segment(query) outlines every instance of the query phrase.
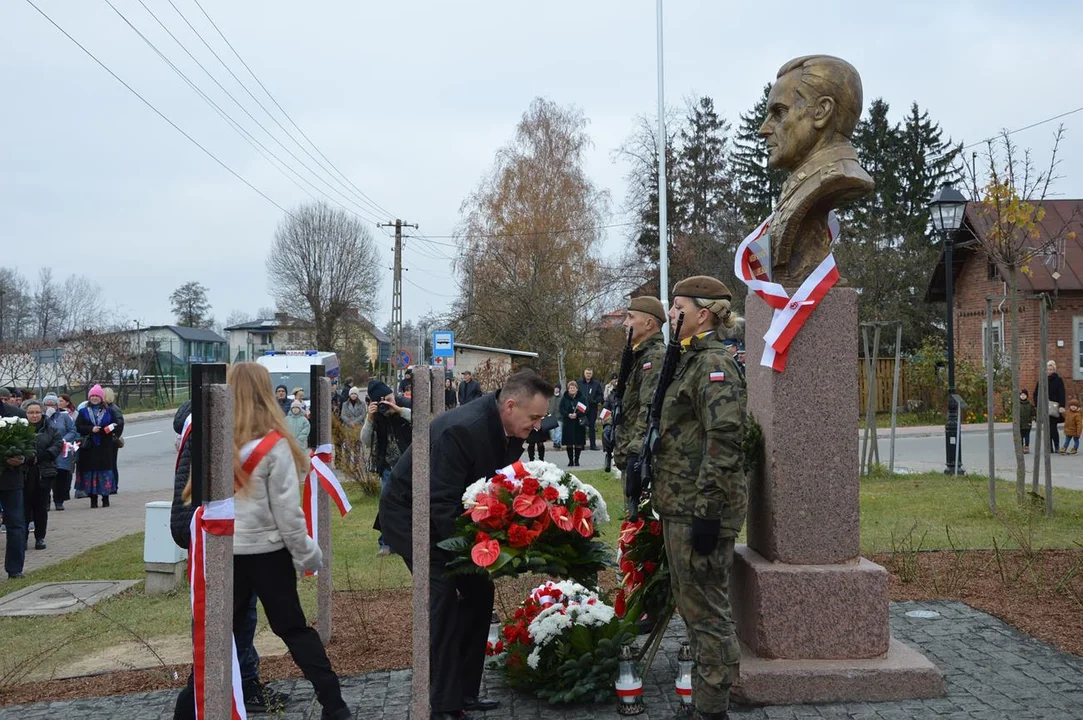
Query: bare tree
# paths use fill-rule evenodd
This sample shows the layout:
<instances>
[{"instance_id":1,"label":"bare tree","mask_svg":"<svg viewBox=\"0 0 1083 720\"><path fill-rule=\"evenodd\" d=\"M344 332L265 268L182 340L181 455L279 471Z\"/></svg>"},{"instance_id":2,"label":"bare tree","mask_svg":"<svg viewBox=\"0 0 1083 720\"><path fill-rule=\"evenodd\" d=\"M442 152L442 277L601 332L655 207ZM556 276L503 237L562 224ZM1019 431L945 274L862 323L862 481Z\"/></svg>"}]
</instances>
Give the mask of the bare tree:
<instances>
[{"instance_id":1,"label":"bare tree","mask_svg":"<svg viewBox=\"0 0 1083 720\"><path fill-rule=\"evenodd\" d=\"M382 273L371 232L354 216L320 201L302 206L286 217L279 226L266 264L270 291L280 310L314 322L317 347L322 350L333 350L342 319L353 310L365 316L375 310Z\"/></svg>"},{"instance_id":2,"label":"bare tree","mask_svg":"<svg viewBox=\"0 0 1083 720\"><path fill-rule=\"evenodd\" d=\"M609 295L610 283L596 254L603 232L600 228L608 211L608 196L594 187L584 170L584 154L590 143L583 114L577 108L565 108L542 98L533 101L519 123L514 140L497 152L494 169L462 205L463 222L459 234L460 257L455 266L461 280L461 295L457 305L464 320L460 328L472 341L512 348L526 348L543 354L550 361L556 358L559 347L576 348L589 343L589 330L600 314L601 300Z\"/></svg>"},{"instance_id":3,"label":"bare tree","mask_svg":"<svg viewBox=\"0 0 1083 720\"><path fill-rule=\"evenodd\" d=\"M225 323L225 327L231 327L253 321L254 319L251 314L240 310L232 310L227 317Z\"/></svg>"},{"instance_id":4,"label":"bare tree","mask_svg":"<svg viewBox=\"0 0 1083 720\"><path fill-rule=\"evenodd\" d=\"M36 336L43 341L50 337L55 336L63 319L61 315L63 308L59 295L60 289L53 278L52 268L44 267L39 270L37 286L33 298L33 307Z\"/></svg>"},{"instance_id":5,"label":"bare tree","mask_svg":"<svg viewBox=\"0 0 1083 720\"><path fill-rule=\"evenodd\" d=\"M976 205L976 214L984 232L976 233L978 246L990 262L996 264L1006 279L1010 318L1010 364L1012 389L1021 388L1020 367L1019 308L1020 304L1019 274L1030 275L1030 262L1037 258L1052 255L1063 256L1065 243L1075 237L1068 228L1075 218L1071 217L1054 227L1042 223L1047 213L1043 205L1048 196L1051 185L1057 180L1058 150L1064 131L1062 125L1057 131L1048 166L1042 171L1036 167L1029 149L1020 151L1007 132L988 142L985 184L979 187L977 167L970 168L974 197L981 199ZM1020 409L1018 393L1012 392L1013 434L1017 466L1017 499L1021 504L1026 498L1026 470L1022 447L1019 420Z\"/></svg>"}]
</instances>

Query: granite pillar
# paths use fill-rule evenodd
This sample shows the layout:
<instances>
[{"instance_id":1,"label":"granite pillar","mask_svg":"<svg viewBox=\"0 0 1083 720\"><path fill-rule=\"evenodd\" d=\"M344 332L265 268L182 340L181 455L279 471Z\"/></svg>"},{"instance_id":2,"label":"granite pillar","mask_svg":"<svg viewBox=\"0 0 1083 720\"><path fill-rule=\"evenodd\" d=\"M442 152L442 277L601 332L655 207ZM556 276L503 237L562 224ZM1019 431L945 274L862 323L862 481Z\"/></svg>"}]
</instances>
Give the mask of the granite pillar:
<instances>
[{"instance_id":1,"label":"granite pillar","mask_svg":"<svg viewBox=\"0 0 1083 720\"><path fill-rule=\"evenodd\" d=\"M233 582L233 536L207 533L205 546L206 584L205 675L205 718L227 718L231 716L232 700ZM206 409L202 419L206 428L203 461L207 480L208 496L203 501L230 499L234 494L233 392L226 383L203 386Z\"/></svg>"},{"instance_id":2,"label":"granite pillar","mask_svg":"<svg viewBox=\"0 0 1083 720\"><path fill-rule=\"evenodd\" d=\"M318 524L317 541L322 551L323 565L317 575L317 629L321 639L325 645L330 642L332 634L333 594L332 563L333 558L330 496L318 483L316 487ZM313 404L315 411L311 431L315 433L316 446L332 443L331 422L331 388L330 379L320 376L312 392L319 397ZM334 468L333 457L330 466Z\"/></svg>"},{"instance_id":3,"label":"granite pillar","mask_svg":"<svg viewBox=\"0 0 1083 720\"><path fill-rule=\"evenodd\" d=\"M757 296L746 299L746 329L748 410L763 429L764 463L749 480L748 545L736 547L731 598L743 651L741 677L734 694L748 703L769 704L891 699L940 696L944 691L943 679L933 663L891 638L888 620L888 576L884 568L860 557L859 480L856 434L859 400L855 372L857 365L858 294L853 288L835 288L825 297L793 340L784 373L759 365L773 311Z\"/></svg>"},{"instance_id":4,"label":"granite pillar","mask_svg":"<svg viewBox=\"0 0 1083 720\"><path fill-rule=\"evenodd\" d=\"M427 366L415 366L412 400L412 553L413 563L412 718L428 718L430 714L430 544L431 538L430 515L430 441L430 425L432 417L432 394L434 390L431 369ZM442 381L439 389L442 395Z\"/></svg>"}]
</instances>

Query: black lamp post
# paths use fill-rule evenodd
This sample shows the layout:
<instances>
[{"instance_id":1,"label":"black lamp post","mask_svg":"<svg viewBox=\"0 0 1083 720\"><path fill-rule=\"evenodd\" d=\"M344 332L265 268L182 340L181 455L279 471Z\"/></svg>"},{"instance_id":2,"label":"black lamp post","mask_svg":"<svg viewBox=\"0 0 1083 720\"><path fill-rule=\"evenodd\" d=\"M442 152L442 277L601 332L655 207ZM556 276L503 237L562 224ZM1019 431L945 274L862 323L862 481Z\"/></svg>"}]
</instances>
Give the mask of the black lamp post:
<instances>
[{"instance_id":1,"label":"black lamp post","mask_svg":"<svg viewBox=\"0 0 1083 720\"><path fill-rule=\"evenodd\" d=\"M948 405L948 413L945 428L946 458L945 474L964 474L961 457L961 440L959 411L955 380L952 252L956 235L961 225L967 201L965 197L950 184L945 183L935 194L929 204L932 223L936 232L943 237L945 258L945 286L947 310L947 321Z\"/></svg>"}]
</instances>

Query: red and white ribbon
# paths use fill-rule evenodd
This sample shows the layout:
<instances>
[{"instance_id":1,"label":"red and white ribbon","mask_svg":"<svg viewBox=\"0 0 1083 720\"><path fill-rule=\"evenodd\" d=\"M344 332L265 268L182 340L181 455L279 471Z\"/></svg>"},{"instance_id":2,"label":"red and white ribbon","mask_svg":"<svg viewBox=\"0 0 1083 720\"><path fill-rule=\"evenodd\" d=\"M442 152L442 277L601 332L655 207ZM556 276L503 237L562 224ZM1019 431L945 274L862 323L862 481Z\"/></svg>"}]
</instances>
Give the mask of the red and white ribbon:
<instances>
[{"instance_id":1,"label":"red and white ribbon","mask_svg":"<svg viewBox=\"0 0 1083 720\"><path fill-rule=\"evenodd\" d=\"M205 715L206 625L206 535L232 536L234 531L234 501L229 499L211 501L197 508L191 522L191 542L189 564L190 593L193 621L193 672L196 720L207 720ZM231 637L232 687L232 720L247 720L243 697L240 669L235 639Z\"/></svg>"},{"instance_id":2,"label":"red and white ribbon","mask_svg":"<svg viewBox=\"0 0 1083 720\"><path fill-rule=\"evenodd\" d=\"M494 474L494 478L500 476L511 482L518 482L530 475L521 461L516 462L499 470Z\"/></svg>"},{"instance_id":3,"label":"red and white ribbon","mask_svg":"<svg viewBox=\"0 0 1083 720\"><path fill-rule=\"evenodd\" d=\"M771 325L764 336L765 348L760 364L781 373L785 368L789 348L800 329L825 295L840 279L833 255L829 253L791 298L780 284L770 281L770 225L772 214L739 244L734 263L734 272L748 287L774 309ZM829 244L833 244L839 233L839 223L833 211L828 213Z\"/></svg>"},{"instance_id":4,"label":"red and white ribbon","mask_svg":"<svg viewBox=\"0 0 1083 720\"><path fill-rule=\"evenodd\" d=\"M305 478L302 497L302 505L308 536L316 541L318 534L317 487L323 488L338 508L343 517L353 508L344 489L328 464L332 461L333 445L324 444L311 451L311 467ZM305 571L307 577L317 573Z\"/></svg>"}]
</instances>

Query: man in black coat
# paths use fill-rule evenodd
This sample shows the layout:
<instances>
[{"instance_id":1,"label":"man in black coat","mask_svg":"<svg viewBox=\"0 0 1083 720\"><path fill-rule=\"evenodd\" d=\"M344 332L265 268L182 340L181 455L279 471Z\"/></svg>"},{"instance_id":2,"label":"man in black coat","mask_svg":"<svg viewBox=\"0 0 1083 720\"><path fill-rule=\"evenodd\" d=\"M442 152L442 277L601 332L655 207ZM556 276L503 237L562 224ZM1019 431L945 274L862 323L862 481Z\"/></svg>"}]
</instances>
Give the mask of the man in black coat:
<instances>
[{"instance_id":1,"label":"man in black coat","mask_svg":"<svg viewBox=\"0 0 1083 720\"><path fill-rule=\"evenodd\" d=\"M456 520L463 514L462 495L469 485L516 461L522 455L523 441L546 415L551 388L548 382L529 369L512 375L501 390L436 417L430 427L430 507L431 511L430 588L430 632L431 704L433 720L467 720L464 710L488 710L497 707L497 702L478 698L484 662L485 647L494 599L494 585L486 574L445 575L445 566L451 555L435 546L456 533ZM388 491L380 497L379 521L387 544L412 568L412 445L395 465Z\"/></svg>"},{"instance_id":2,"label":"man in black coat","mask_svg":"<svg viewBox=\"0 0 1083 720\"><path fill-rule=\"evenodd\" d=\"M26 520L24 516L24 488L27 458L9 458L0 467L0 505L3 509L6 532L5 569L10 579L22 578L26 547ZM26 419L25 412L11 404L13 394L6 388L0 388L0 417L14 417Z\"/></svg>"},{"instance_id":3,"label":"man in black coat","mask_svg":"<svg viewBox=\"0 0 1083 720\"><path fill-rule=\"evenodd\" d=\"M600 405L603 401L604 388L600 382L594 378L592 369L585 369L583 378L579 383L580 393L587 408L586 420L587 418L590 449L596 451L597 447L596 438L596 422Z\"/></svg>"},{"instance_id":4,"label":"man in black coat","mask_svg":"<svg viewBox=\"0 0 1083 720\"><path fill-rule=\"evenodd\" d=\"M275 691L261 682L259 675L260 658L254 646L254 637L257 626L257 598L254 591L250 599L248 613L243 624L234 626L233 631L238 653L244 703L248 713L264 713L277 707L285 707L290 696ZM191 413L191 401L187 400L179 407L174 417L173 428L178 436L178 455L175 467L174 484L170 521L170 531L175 544L186 550L190 549L191 535L191 523L196 507L185 502L183 493L191 473L191 447L183 436L185 422ZM195 707L193 690L193 679L190 674L187 685L180 693L175 704L174 720L187 720L195 718Z\"/></svg>"},{"instance_id":5,"label":"man in black coat","mask_svg":"<svg viewBox=\"0 0 1083 720\"><path fill-rule=\"evenodd\" d=\"M474 400L481 398L483 394L479 383L473 379L472 371L463 371L462 378L458 388L458 404L462 406Z\"/></svg>"}]
</instances>

